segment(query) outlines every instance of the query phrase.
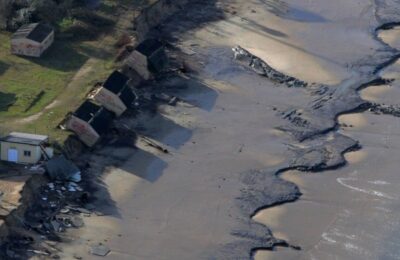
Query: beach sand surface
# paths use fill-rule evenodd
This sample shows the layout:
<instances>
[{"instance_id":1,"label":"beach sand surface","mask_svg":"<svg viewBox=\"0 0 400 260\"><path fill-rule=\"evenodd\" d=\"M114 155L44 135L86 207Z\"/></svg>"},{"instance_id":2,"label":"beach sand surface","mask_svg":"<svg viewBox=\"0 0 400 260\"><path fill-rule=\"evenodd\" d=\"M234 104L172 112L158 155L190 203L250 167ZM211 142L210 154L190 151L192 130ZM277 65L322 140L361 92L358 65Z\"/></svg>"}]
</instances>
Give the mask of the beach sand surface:
<instances>
[{"instance_id":1,"label":"beach sand surface","mask_svg":"<svg viewBox=\"0 0 400 260\"><path fill-rule=\"evenodd\" d=\"M117 167L108 167L103 177L104 184L112 202L96 205L108 215L85 218L85 228L70 233L74 241L64 246L64 257L77 254L85 259L99 259L88 253L89 245L103 243L110 247L109 259L213 259L223 246L235 240L230 233L236 228L241 217L234 200L241 194L240 174L253 169L264 169L288 164L288 144L293 141L291 137L278 131L276 127L285 124L279 113L293 107L303 107L313 100L308 90L279 86L233 62L232 46L240 45L266 61L277 70L305 81L334 85L346 80L356 81L372 66L361 66L359 62L365 60L383 46L370 34L376 24L373 4L367 1L312 1L302 0L287 4L282 1L235 1L223 2L226 17L196 27L188 21L171 21L164 26L178 37L179 46L193 49L201 67L189 82L192 87L179 96L192 106L180 104L176 107L162 107L158 116L144 125L147 135L169 149L170 154L164 154L150 147L138 144L139 148L124 164ZM297 184L304 195L298 201L258 212L254 220L270 227L276 237L302 247L302 251L278 248L274 251L258 251L255 259L338 259L371 259L392 254L398 239L393 231L400 225L395 218L398 194L396 164L398 156L398 118L367 114L345 115L340 120L353 127L340 129L342 133L361 141L363 151L347 155L351 165L340 170L308 175L294 171L285 173L283 178ZM370 89L365 95L377 99L384 97ZM193 12L188 5L187 13Z\"/></svg>"}]
</instances>

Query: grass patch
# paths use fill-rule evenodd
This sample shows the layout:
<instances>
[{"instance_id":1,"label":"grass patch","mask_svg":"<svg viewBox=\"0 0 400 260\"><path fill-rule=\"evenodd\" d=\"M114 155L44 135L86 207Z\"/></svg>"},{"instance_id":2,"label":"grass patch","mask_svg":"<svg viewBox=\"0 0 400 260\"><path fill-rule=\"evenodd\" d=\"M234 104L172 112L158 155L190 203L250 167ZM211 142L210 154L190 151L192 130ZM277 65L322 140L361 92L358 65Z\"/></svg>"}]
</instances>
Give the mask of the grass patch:
<instances>
[{"instance_id":1,"label":"grass patch","mask_svg":"<svg viewBox=\"0 0 400 260\"><path fill-rule=\"evenodd\" d=\"M68 112L72 111L82 103L87 93L97 81L104 80L114 68L113 53L108 47L112 43L104 42L104 49L99 46L99 41L72 41L57 39L47 52L40 58L32 58L20 57L10 54L10 33L0 31L0 133L11 131L22 131L45 134L62 143L70 133L57 129L58 125ZM46 109L55 100L61 103ZM33 116L32 120L25 119Z\"/></svg>"},{"instance_id":2,"label":"grass patch","mask_svg":"<svg viewBox=\"0 0 400 260\"><path fill-rule=\"evenodd\" d=\"M59 30L62 32L66 30L74 25L75 19L71 17L66 17L62 19L58 24Z\"/></svg>"},{"instance_id":3,"label":"grass patch","mask_svg":"<svg viewBox=\"0 0 400 260\"><path fill-rule=\"evenodd\" d=\"M13 105L15 103L16 99L15 94L10 93L6 93L0 92L0 111L7 111L9 107Z\"/></svg>"},{"instance_id":4,"label":"grass patch","mask_svg":"<svg viewBox=\"0 0 400 260\"><path fill-rule=\"evenodd\" d=\"M9 110L0 112L0 121L9 118L23 117L31 115L40 111L61 93L77 70L87 61L88 57L75 51L74 47L67 42L62 42L56 41L54 45L39 59L20 57L10 54L10 36L8 33L0 32L0 59L1 63L6 64L6 67L0 75L0 91L4 93L10 93L15 94L15 102L10 106L7 100L1 99L0 107L7 105ZM40 99L36 100L41 92Z\"/></svg>"},{"instance_id":5,"label":"grass patch","mask_svg":"<svg viewBox=\"0 0 400 260\"><path fill-rule=\"evenodd\" d=\"M117 67L114 61L116 54L115 44L118 38L118 30L114 31L115 23L121 21L123 22L117 26L125 26L124 19L120 19L120 14L134 11L141 5L155 0L104 0L102 10L92 14L96 19L85 20L86 16L72 15L73 19L67 18L61 21L58 25L59 30L55 42L43 56L37 59L20 57L10 54L10 33L0 31L0 134L10 131L19 131L49 135L52 140L62 143L71 133L57 129L58 124L62 121L67 113L75 110L83 101L86 95L96 82L106 79L111 72ZM85 35L90 32L95 33L97 37L80 37L81 31ZM93 23L104 25L94 27ZM98 28L99 34L95 30L91 28Z\"/></svg>"},{"instance_id":6,"label":"grass patch","mask_svg":"<svg viewBox=\"0 0 400 260\"><path fill-rule=\"evenodd\" d=\"M111 71L115 69L113 61L105 60L97 60L89 66L90 70L83 76L77 79L62 93L60 95L57 100L63 103L61 104L56 104L51 109L45 110L41 116L33 121L23 125L19 126L19 130L34 133L39 133L49 135L53 141L63 142L70 134L69 132L58 129L58 125L64 118L68 112L71 112L83 102L88 92L94 85L98 81L107 77Z\"/></svg>"}]
</instances>

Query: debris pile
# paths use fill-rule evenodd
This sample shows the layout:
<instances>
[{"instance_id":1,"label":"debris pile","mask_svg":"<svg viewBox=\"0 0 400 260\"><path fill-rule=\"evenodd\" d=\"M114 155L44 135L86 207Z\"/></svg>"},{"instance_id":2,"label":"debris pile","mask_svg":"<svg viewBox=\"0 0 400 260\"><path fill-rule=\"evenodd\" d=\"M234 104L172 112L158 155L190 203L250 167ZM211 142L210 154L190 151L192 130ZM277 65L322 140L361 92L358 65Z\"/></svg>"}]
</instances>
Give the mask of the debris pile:
<instances>
[{"instance_id":1,"label":"debris pile","mask_svg":"<svg viewBox=\"0 0 400 260\"><path fill-rule=\"evenodd\" d=\"M302 113L295 109L292 109L281 113L283 119L285 119L289 121L295 125L299 127L305 127L309 126L310 123L305 119L301 117L302 115Z\"/></svg>"},{"instance_id":2,"label":"debris pile","mask_svg":"<svg viewBox=\"0 0 400 260\"><path fill-rule=\"evenodd\" d=\"M396 117L400 117L400 106L393 105L389 105L373 103L370 106L369 110L374 113L377 114L384 114L391 115Z\"/></svg>"},{"instance_id":3,"label":"debris pile","mask_svg":"<svg viewBox=\"0 0 400 260\"><path fill-rule=\"evenodd\" d=\"M90 251L91 254L99 256L106 256L111 250L106 246L101 243L97 244L99 245L95 245L91 246Z\"/></svg>"},{"instance_id":4,"label":"debris pile","mask_svg":"<svg viewBox=\"0 0 400 260\"><path fill-rule=\"evenodd\" d=\"M81 172L80 170L75 164L68 160L62 155L61 156L52 158L52 159L47 162L45 167L47 173L52 180L59 181L66 181L80 182L81 180Z\"/></svg>"},{"instance_id":5,"label":"debris pile","mask_svg":"<svg viewBox=\"0 0 400 260\"><path fill-rule=\"evenodd\" d=\"M308 83L295 78L284 74L276 70L271 67L265 62L259 58L255 56L243 48L239 46L232 48L234 55L234 59L243 65L250 68L254 71L260 75L267 77L267 78L280 84L284 84L288 87L307 87Z\"/></svg>"},{"instance_id":6,"label":"debris pile","mask_svg":"<svg viewBox=\"0 0 400 260\"><path fill-rule=\"evenodd\" d=\"M88 203L89 193L85 191L80 183L81 179L81 172L77 166L63 156L59 156L48 161L45 168L50 180L44 178L44 176L36 176L41 179L41 184L37 187L33 187L32 184L28 184L30 191L30 196L28 204L20 214L14 213L12 217L20 223L20 230L7 237L6 241L1 245L2 249L0 255L0 259L24 259L36 255L48 256L55 259L59 258L59 251L49 245L63 240L63 233L70 228L79 228L85 225L82 217L89 217L94 209L93 205Z\"/></svg>"}]
</instances>

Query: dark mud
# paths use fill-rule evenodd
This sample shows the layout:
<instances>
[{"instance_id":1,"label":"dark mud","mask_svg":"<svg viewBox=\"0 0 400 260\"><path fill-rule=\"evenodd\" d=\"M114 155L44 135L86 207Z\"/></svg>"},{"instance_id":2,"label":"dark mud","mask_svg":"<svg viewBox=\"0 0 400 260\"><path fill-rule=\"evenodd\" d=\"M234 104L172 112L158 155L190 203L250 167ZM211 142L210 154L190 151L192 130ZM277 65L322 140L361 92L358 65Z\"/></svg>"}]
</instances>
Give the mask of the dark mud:
<instances>
[{"instance_id":1,"label":"dark mud","mask_svg":"<svg viewBox=\"0 0 400 260\"><path fill-rule=\"evenodd\" d=\"M360 96L359 91L370 86L380 85L390 83L391 79L383 79L378 75L382 70L395 62L400 56L398 51L380 40L377 35L378 31L392 28L398 22L392 22L400 11L396 3L392 1L376 0L376 29L372 31L373 37L383 45L381 49L352 65L356 71L360 71L360 75L355 81L353 77L333 86L305 82L275 70L264 61L239 46L233 49L235 60L241 65L282 87L306 89L314 100L304 107L295 108L285 111L277 111L277 115L285 119L288 123L277 128L293 136L294 142L289 148L291 158L288 163L269 169L242 173L239 178L242 186L239 196L235 198L240 214L236 215L237 227L230 233L234 237L233 242L226 245L221 245L221 249L208 258L213 259L247 259L252 258L255 252L260 249L273 250L277 247L286 247L301 251L301 247L275 237L269 228L251 219L261 210L286 203L296 201L302 195L298 187L294 184L279 178L280 174L286 171L295 169L305 172L319 172L335 169L346 165L344 154L351 151L361 149L361 145L356 141L337 132L339 126L338 117L344 114L369 110L377 113L388 114L398 117L400 109L396 107L389 107L383 104L374 104L364 100ZM180 12L160 27L153 35L160 36L173 45L186 32L192 29L200 27L209 22L222 19L224 15L220 8L215 8L214 4L208 4L203 1L194 1L191 7L185 12ZM195 75L198 68L192 67L189 72ZM181 24L177 29L175 24ZM193 21L184 23L188 19Z\"/></svg>"},{"instance_id":2,"label":"dark mud","mask_svg":"<svg viewBox=\"0 0 400 260\"><path fill-rule=\"evenodd\" d=\"M335 169L343 166L347 163L343 155L347 152L361 149L361 145L357 141L338 133L338 116L345 114L359 112L370 111L376 114L385 114L400 117L400 106L371 103L360 98L359 91L370 86L377 86L391 83L393 79L384 79L379 76L380 72L397 61L400 57L399 52L381 41L377 35L380 30L389 30L398 25L398 22L389 22L378 26L374 33L374 38L382 43L384 47L384 54L377 54L373 61L365 65L370 66L378 62L374 67L371 73L364 74L361 80L357 81L347 80L335 86L309 84L297 79L274 70L264 61L240 47L233 48L236 61L243 65L274 82L286 87L306 87L315 98L305 107L278 112L279 116L288 121L288 123L277 128L292 135L297 142L290 148L292 155L289 165L281 166L277 169L255 172L244 173L243 184L247 187L242 190L242 196L238 198L238 205L244 214L251 217L257 214L260 210L295 201L302 195L297 186L278 177L283 172L294 169L306 172L319 172ZM251 258L257 250L273 250L277 247L283 246L299 250L299 246L290 245L290 241L283 242L278 239L274 239L270 230L264 232L266 237L263 241L258 237L261 227L253 225L248 225L253 231L241 232L232 232L233 235L243 238L243 241L229 248L234 251L231 257L237 257L241 254L235 247L242 249L249 246ZM377 13L384 12L381 8L377 8ZM378 19L378 21L385 21L385 19Z\"/></svg>"},{"instance_id":3,"label":"dark mud","mask_svg":"<svg viewBox=\"0 0 400 260\"><path fill-rule=\"evenodd\" d=\"M244 65L250 68L258 74L266 77L272 81L282 84L286 85L288 87L307 87L308 84L305 82L290 76L284 74L276 70L271 67L265 62L259 58L253 55L249 52L243 48L238 46L233 49L234 55L234 59Z\"/></svg>"}]
</instances>

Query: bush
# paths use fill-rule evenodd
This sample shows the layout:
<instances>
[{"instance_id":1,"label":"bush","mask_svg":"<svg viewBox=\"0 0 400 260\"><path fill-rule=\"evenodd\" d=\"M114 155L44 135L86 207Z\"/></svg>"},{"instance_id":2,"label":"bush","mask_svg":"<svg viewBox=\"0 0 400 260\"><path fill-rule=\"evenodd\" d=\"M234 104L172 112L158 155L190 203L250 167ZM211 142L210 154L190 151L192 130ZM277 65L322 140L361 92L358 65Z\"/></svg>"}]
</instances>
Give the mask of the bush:
<instances>
[{"instance_id":1,"label":"bush","mask_svg":"<svg viewBox=\"0 0 400 260\"><path fill-rule=\"evenodd\" d=\"M12 5L11 0L1 0L0 3L0 29L5 29L7 25L8 19L10 17L12 9Z\"/></svg>"},{"instance_id":2,"label":"bush","mask_svg":"<svg viewBox=\"0 0 400 260\"><path fill-rule=\"evenodd\" d=\"M70 20L64 20L64 17L71 17L72 9L82 6L84 2L80 0L4 0L0 0L0 28L6 26L10 30L15 30L23 24L31 22L44 22L56 25L67 26L72 25Z\"/></svg>"},{"instance_id":3,"label":"bush","mask_svg":"<svg viewBox=\"0 0 400 260\"><path fill-rule=\"evenodd\" d=\"M73 26L75 22L75 19L70 17L65 17L67 18L63 18L58 24L60 31L64 31L67 30Z\"/></svg>"}]
</instances>

